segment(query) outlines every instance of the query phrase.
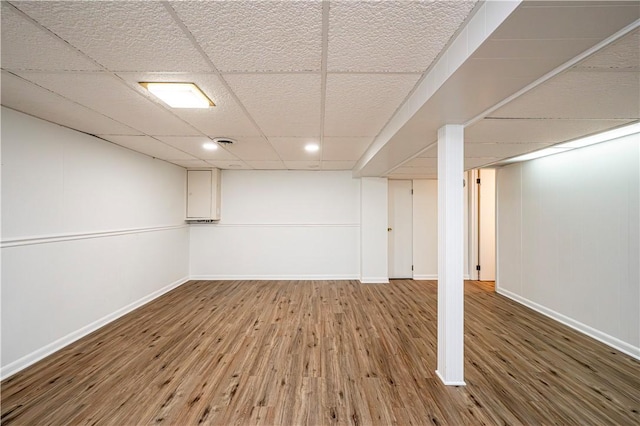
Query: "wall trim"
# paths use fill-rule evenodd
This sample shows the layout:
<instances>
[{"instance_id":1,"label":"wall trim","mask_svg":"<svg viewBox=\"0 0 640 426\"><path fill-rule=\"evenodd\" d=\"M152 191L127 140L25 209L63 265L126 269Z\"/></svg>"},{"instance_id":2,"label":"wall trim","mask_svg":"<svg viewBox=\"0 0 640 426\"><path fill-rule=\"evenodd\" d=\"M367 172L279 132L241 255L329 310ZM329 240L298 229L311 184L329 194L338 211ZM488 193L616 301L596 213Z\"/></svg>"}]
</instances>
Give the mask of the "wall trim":
<instances>
[{"instance_id":1,"label":"wall trim","mask_svg":"<svg viewBox=\"0 0 640 426\"><path fill-rule=\"evenodd\" d=\"M28 354L9 364L0 368L0 380L3 380L50 355L57 351L106 325L155 299L189 281L190 281L186 276L168 285L101 318L67 335Z\"/></svg>"},{"instance_id":2,"label":"wall trim","mask_svg":"<svg viewBox=\"0 0 640 426\"><path fill-rule=\"evenodd\" d=\"M224 281L233 280L255 280L259 281L290 280L302 281L325 280L358 280L360 276L356 274L352 275L346 275L191 275L190 280Z\"/></svg>"},{"instance_id":3,"label":"wall trim","mask_svg":"<svg viewBox=\"0 0 640 426\"><path fill-rule=\"evenodd\" d=\"M510 291L505 289L496 287L496 292L504 296L530 308L575 330L580 332L605 344L640 361L640 347L636 347L615 337L609 335L564 315L550 309Z\"/></svg>"},{"instance_id":4,"label":"wall trim","mask_svg":"<svg viewBox=\"0 0 640 426\"><path fill-rule=\"evenodd\" d=\"M387 284L390 282L389 281L388 277L363 277L358 280L363 284Z\"/></svg>"},{"instance_id":5,"label":"wall trim","mask_svg":"<svg viewBox=\"0 0 640 426\"><path fill-rule=\"evenodd\" d=\"M438 278L437 274L414 274L413 276L413 280L437 280Z\"/></svg>"},{"instance_id":6,"label":"wall trim","mask_svg":"<svg viewBox=\"0 0 640 426\"><path fill-rule=\"evenodd\" d=\"M0 244L0 248L4 248L29 245L46 244L67 241L108 237L149 232L153 232L177 229L186 228L188 224L181 224L179 225L173 225L153 227L132 228L119 230L78 233L46 235L8 239L3 240Z\"/></svg>"}]
</instances>

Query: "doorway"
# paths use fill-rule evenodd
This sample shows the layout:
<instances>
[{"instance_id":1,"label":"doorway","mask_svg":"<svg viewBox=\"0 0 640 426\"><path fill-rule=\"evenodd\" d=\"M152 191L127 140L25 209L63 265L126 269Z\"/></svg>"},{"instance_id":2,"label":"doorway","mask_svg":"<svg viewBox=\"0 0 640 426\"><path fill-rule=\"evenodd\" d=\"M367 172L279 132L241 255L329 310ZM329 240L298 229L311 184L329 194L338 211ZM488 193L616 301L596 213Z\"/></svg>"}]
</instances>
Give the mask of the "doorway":
<instances>
[{"instance_id":1,"label":"doorway","mask_svg":"<svg viewBox=\"0 0 640 426\"><path fill-rule=\"evenodd\" d=\"M388 267L390 279L413 279L413 189L411 180L388 180L388 255L389 263Z\"/></svg>"},{"instance_id":2,"label":"doorway","mask_svg":"<svg viewBox=\"0 0 640 426\"><path fill-rule=\"evenodd\" d=\"M475 182L472 193L472 215L470 222L472 229L471 251L472 257L471 279L482 281L495 281L496 272L496 260L495 223L496 219L495 208L495 169L479 169L472 172L473 182Z\"/></svg>"}]
</instances>

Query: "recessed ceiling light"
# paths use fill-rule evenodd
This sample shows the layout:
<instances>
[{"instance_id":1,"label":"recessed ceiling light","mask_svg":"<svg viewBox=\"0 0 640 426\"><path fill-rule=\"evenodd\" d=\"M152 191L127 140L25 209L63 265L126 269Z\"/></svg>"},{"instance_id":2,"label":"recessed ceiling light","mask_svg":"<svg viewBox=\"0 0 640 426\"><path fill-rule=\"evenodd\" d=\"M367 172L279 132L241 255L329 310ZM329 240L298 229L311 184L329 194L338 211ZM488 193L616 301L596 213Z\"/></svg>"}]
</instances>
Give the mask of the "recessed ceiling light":
<instances>
[{"instance_id":1,"label":"recessed ceiling light","mask_svg":"<svg viewBox=\"0 0 640 426\"><path fill-rule=\"evenodd\" d=\"M140 84L165 103L173 108L208 108L216 105L193 83L156 82L141 82Z\"/></svg>"},{"instance_id":2,"label":"recessed ceiling light","mask_svg":"<svg viewBox=\"0 0 640 426\"><path fill-rule=\"evenodd\" d=\"M315 143L310 143L305 146L305 150L308 152L317 152L319 149L319 145Z\"/></svg>"},{"instance_id":3,"label":"recessed ceiling light","mask_svg":"<svg viewBox=\"0 0 640 426\"><path fill-rule=\"evenodd\" d=\"M218 149L218 145L214 142L212 141L208 141L210 142L206 142L201 146L206 150L213 151Z\"/></svg>"}]
</instances>

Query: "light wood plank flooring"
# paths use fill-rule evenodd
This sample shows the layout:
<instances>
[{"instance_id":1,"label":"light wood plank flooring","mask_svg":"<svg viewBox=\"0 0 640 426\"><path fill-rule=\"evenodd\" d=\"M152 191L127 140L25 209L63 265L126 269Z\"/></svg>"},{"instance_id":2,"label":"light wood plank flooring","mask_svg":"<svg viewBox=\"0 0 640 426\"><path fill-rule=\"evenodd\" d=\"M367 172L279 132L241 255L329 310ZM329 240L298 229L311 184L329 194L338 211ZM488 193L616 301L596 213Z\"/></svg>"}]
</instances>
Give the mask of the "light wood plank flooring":
<instances>
[{"instance_id":1,"label":"light wood plank flooring","mask_svg":"<svg viewBox=\"0 0 640 426\"><path fill-rule=\"evenodd\" d=\"M436 377L436 282L402 280L386 285L362 285L355 281L192 281L2 382L2 424L110 424L325 425L332 424L427 425L497 424L640 425L640 363L597 342L494 293L491 285L475 282L465 283L466 387L444 387Z\"/></svg>"}]
</instances>

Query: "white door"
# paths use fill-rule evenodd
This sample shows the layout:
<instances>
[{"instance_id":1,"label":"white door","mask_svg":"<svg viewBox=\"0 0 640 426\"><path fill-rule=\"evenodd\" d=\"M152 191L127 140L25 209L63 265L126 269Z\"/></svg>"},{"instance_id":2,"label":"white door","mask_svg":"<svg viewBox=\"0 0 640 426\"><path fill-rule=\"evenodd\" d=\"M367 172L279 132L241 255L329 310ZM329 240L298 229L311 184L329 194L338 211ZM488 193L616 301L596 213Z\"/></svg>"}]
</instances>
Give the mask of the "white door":
<instances>
[{"instance_id":1,"label":"white door","mask_svg":"<svg viewBox=\"0 0 640 426\"><path fill-rule=\"evenodd\" d=\"M412 265L412 248L413 244L412 237L412 181L408 180L389 180L388 203L389 208L388 215L388 247L389 269L389 278L413 278Z\"/></svg>"},{"instance_id":2,"label":"white door","mask_svg":"<svg viewBox=\"0 0 640 426\"><path fill-rule=\"evenodd\" d=\"M187 170L187 218L206 218L211 217L212 171L203 171Z\"/></svg>"},{"instance_id":3,"label":"white door","mask_svg":"<svg viewBox=\"0 0 640 426\"><path fill-rule=\"evenodd\" d=\"M480 267L479 276L479 280L486 281L495 281L495 255L496 251L495 242L495 170L491 169L481 169L478 176L480 180L478 201L479 205L479 233L478 238L479 244L479 263Z\"/></svg>"}]
</instances>

